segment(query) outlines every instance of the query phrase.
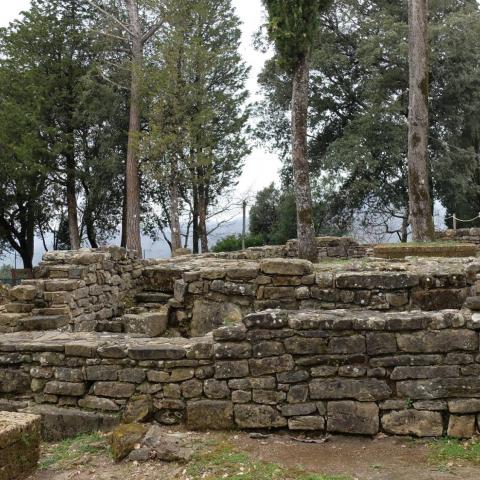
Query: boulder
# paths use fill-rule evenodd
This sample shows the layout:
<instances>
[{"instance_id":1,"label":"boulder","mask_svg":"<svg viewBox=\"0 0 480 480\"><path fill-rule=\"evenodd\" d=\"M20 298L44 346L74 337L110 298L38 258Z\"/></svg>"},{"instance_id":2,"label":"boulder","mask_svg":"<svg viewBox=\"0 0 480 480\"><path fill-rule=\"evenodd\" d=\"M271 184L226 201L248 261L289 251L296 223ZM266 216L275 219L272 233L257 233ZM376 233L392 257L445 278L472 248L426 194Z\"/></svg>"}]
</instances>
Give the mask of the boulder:
<instances>
[{"instance_id":1,"label":"boulder","mask_svg":"<svg viewBox=\"0 0 480 480\"><path fill-rule=\"evenodd\" d=\"M233 406L231 402L219 400L200 400L198 401L191 401L187 402L187 426L192 429L197 430L225 430L233 428Z\"/></svg>"},{"instance_id":2,"label":"boulder","mask_svg":"<svg viewBox=\"0 0 480 480\"><path fill-rule=\"evenodd\" d=\"M339 402L328 402L327 409L327 431L332 432L365 435L374 435L378 433L379 429L379 411L378 407L375 403L371 402L337 401Z\"/></svg>"},{"instance_id":3,"label":"boulder","mask_svg":"<svg viewBox=\"0 0 480 480\"><path fill-rule=\"evenodd\" d=\"M110 439L112 456L115 461L119 461L127 457L134 448L136 444L140 443L142 439L148 431L148 427L144 425L132 423L134 424L123 424L118 426L112 433Z\"/></svg>"}]
</instances>

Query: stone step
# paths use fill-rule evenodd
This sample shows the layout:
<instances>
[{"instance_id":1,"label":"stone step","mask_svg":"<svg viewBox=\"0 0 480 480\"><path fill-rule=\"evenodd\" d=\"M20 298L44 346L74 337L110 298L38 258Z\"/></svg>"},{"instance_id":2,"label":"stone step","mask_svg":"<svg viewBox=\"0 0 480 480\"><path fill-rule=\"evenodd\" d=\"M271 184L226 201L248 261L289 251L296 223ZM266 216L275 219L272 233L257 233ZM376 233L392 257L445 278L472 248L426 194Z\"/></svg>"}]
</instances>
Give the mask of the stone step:
<instances>
[{"instance_id":1,"label":"stone step","mask_svg":"<svg viewBox=\"0 0 480 480\"><path fill-rule=\"evenodd\" d=\"M125 329L124 322L120 319L116 319L118 320L106 321L99 321L96 326L96 330L97 332L120 333L124 333Z\"/></svg>"},{"instance_id":2,"label":"stone step","mask_svg":"<svg viewBox=\"0 0 480 480\"><path fill-rule=\"evenodd\" d=\"M21 330L30 331L56 330L68 324L68 317L59 315L52 316L35 316L19 320L18 325Z\"/></svg>"},{"instance_id":3,"label":"stone step","mask_svg":"<svg viewBox=\"0 0 480 480\"><path fill-rule=\"evenodd\" d=\"M159 292L143 292L136 295L135 298L136 303L141 304L166 304L172 296L171 294Z\"/></svg>"},{"instance_id":4,"label":"stone step","mask_svg":"<svg viewBox=\"0 0 480 480\"><path fill-rule=\"evenodd\" d=\"M136 314L125 314L122 318L125 328L125 332L132 335L136 335L144 337L158 337L164 334L168 326L169 308L165 305L162 309Z\"/></svg>"}]
</instances>

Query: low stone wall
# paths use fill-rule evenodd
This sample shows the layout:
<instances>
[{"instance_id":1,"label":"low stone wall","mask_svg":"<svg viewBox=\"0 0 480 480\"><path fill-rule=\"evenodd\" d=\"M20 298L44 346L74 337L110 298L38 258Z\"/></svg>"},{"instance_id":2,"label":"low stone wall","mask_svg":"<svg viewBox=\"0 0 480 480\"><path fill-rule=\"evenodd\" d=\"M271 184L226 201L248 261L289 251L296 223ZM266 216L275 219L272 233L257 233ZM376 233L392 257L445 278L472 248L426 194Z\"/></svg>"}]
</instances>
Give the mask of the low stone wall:
<instances>
[{"instance_id":1,"label":"low stone wall","mask_svg":"<svg viewBox=\"0 0 480 480\"><path fill-rule=\"evenodd\" d=\"M370 312L366 311L292 312L274 310L247 315L241 325L220 328L207 337L192 339L132 339L121 335L40 333L7 334L0 337L0 389L3 404L18 409L42 403L63 407L69 410L82 409L138 419L153 415L158 422L168 424L185 421L191 429L280 428L372 435L382 432L401 435L470 437L477 431L480 408L480 358L479 343L480 315L468 311L449 310L438 312Z\"/></svg>"},{"instance_id":2,"label":"low stone wall","mask_svg":"<svg viewBox=\"0 0 480 480\"><path fill-rule=\"evenodd\" d=\"M365 308L372 310L439 310L447 308L461 308L467 297L475 294L476 273L480 270L480 263L472 262L468 264L442 265L417 262L410 264L380 264L375 268L361 267L361 271L338 270L328 270L306 261L293 259L266 259L259 262L248 261L195 263L176 264L174 270L169 262L148 267L144 271L144 287L150 290L174 290L175 298L170 303L171 310L170 319L171 325L187 335L202 335L221 325L239 322L245 314L270 308L282 308L292 310L312 309L316 310Z\"/></svg>"},{"instance_id":3,"label":"low stone wall","mask_svg":"<svg viewBox=\"0 0 480 480\"><path fill-rule=\"evenodd\" d=\"M13 288L9 291L10 303L5 306L6 312L0 314L0 333L23 330L46 329L56 328L73 331L94 331L98 321L111 319L120 314L125 299L133 295L139 284L145 262L136 259L132 253L116 246L98 250L60 251L46 253L41 264L34 271L35 280L23 280L21 285Z\"/></svg>"},{"instance_id":4,"label":"low stone wall","mask_svg":"<svg viewBox=\"0 0 480 480\"><path fill-rule=\"evenodd\" d=\"M443 231L436 232L436 239L444 241L452 241L466 243L471 243L475 244L480 245L480 228L464 228L460 229L450 229Z\"/></svg>"},{"instance_id":5,"label":"low stone wall","mask_svg":"<svg viewBox=\"0 0 480 480\"><path fill-rule=\"evenodd\" d=\"M39 460L40 450L40 417L35 415L23 414L0 411L0 480L19 480L28 477L35 469Z\"/></svg>"}]
</instances>

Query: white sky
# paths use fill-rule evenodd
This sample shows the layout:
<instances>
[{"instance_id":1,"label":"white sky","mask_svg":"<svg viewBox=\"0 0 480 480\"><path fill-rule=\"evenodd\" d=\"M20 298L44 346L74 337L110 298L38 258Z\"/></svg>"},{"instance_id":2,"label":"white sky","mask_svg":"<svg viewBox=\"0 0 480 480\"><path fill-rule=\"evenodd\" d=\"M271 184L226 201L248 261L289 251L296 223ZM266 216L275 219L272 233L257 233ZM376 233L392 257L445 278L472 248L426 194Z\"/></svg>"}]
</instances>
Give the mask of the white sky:
<instances>
[{"instance_id":1,"label":"white sky","mask_svg":"<svg viewBox=\"0 0 480 480\"><path fill-rule=\"evenodd\" d=\"M233 0L234 5L243 23L243 32L241 52L245 60L252 68L248 86L253 99L258 88L256 79L264 64L266 56L256 51L253 47L253 35L264 21L264 15L261 0ZM243 195L248 192L254 192L278 180L278 174L281 164L278 158L261 148L256 147L248 158L238 186L238 194ZM0 26L7 26L9 22L18 17L20 12L29 8L30 0L0 0Z\"/></svg>"}]
</instances>

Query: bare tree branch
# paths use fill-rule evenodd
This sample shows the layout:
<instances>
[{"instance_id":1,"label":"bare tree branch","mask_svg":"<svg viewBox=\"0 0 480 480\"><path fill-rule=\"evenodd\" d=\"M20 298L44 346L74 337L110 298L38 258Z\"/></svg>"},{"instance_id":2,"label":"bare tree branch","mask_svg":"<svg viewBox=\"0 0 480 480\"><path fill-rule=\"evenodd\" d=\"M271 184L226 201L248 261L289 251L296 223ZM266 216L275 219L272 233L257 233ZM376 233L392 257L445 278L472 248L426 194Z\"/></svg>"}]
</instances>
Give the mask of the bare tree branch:
<instances>
[{"instance_id":1,"label":"bare tree branch","mask_svg":"<svg viewBox=\"0 0 480 480\"><path fill-rule=\"evenodd\" d=\"M164 22L163 20L160 20L154 23L150 28L142 37L142 44L144 45L150 40L152 36L154 36L161 27L162 26Z\"/></svg>"},{"instance_id":2,"label":"bare tree branch","mask_svg":"<svg viewBox=\"0 0 480 480\"><path fill-rule=\"evenodd\" d=\"M102 13L107 16L115 22L120 26L127 32L132 36L135 34L130 30L129 26L125 24L114 15L109 12L98 5L92 0L86 0L87 2Z\"/></svg>"}]
</instances>

